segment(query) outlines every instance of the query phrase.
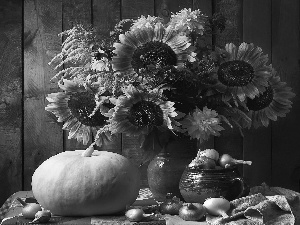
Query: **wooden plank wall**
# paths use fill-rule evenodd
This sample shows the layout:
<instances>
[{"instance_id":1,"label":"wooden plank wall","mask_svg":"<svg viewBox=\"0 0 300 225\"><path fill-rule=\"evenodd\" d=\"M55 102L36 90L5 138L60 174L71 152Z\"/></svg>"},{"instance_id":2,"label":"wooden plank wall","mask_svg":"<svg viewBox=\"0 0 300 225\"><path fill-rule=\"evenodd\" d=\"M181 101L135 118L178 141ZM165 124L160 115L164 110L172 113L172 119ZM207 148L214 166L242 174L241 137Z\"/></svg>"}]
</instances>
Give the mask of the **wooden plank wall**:
<instances>
[{"instance_id":1,"label":"wooden plank wall","mask_svg":"<svg viewBox=\"0 0 300 225\"><path fill-rule=\"evenodd\" d=\"M131 18L136 18L142 14L159 16L167 18L170 13L185 8L201 9L207 16L215 12L221 12L229 18L228 29L223 32L221 36L211 39L212 44L223 45L229 41L238 44L243 41L252 42L261 47L269 56L270 61L276 69L280 72L282 79L288 83L297 95L293 100L293 107L287 118L283 118L266 128L244 131L244 138L240 135L239 130L229 129L222 133L221 137L210 139L203 147L214 147L221 153L228 153L235 157L253 161L253 166L240 166L240 170L251 186L266 182L270 185L284 187L299 191L300 169L300 140L297 131L300 126L300 111L299 100L300 78L299 9L299 0L293 0L186 0L36 0L8 0L0 2L0 152L0 206L11 193L21 190L30 190L31 176L35 169L46 159L53 155L66 150L82 149L86 147L73 140L68 140L66 133L61 130L62 124L57 123L55 117L43 109L47 104L45 97L48 93L55 92L59 89L56 84L49 81L55 72L48 62L59 50L63 40L57 36L60 32L71 27L76 23L91 24L107 34L120 19ZM120 135L112 144L108 145L103 149L121 153L139 163L141 154L138 150L138 142L133 138ZM142 169L143 177L142 186L147 186L146 165Z\"/></svg>"},{"instance_id":2,"label":"wooden plank wall","mask_svg":"<svg viewBox=\"0 0 300 225\"><path fill-rule=\"evenodd\" d=\"M244 174L247 178L249 180L254 183L263 183L261 182L271 183L272 181L272 164L272 124L266 128L260 128L246 131L243 139L244 157L255 162L252 167L245 167ZM272 35L272 11L270 10L272 5L272 0L266 0L264 1L244 1L243 6L243 40L247 42L251 42L255 43L261 47L265 53L269 55L270 60L272 60L272 43L271 39Z\"/></svg>"},{"instance_id":3,"label":"wooden plank wall","mask_svg":"<svg viewBox=\"0 0 300 225\"><path fill-rule=\"evenodd\" d=\"M1 1L0 4L0 204L2 204L6 198L15 192L22 189L22 178L23 174L22 169L22 126L22 85L23 81L22 66L22 2L18 0L11 0L9 1Z\"/></svg>"}]
</instances>

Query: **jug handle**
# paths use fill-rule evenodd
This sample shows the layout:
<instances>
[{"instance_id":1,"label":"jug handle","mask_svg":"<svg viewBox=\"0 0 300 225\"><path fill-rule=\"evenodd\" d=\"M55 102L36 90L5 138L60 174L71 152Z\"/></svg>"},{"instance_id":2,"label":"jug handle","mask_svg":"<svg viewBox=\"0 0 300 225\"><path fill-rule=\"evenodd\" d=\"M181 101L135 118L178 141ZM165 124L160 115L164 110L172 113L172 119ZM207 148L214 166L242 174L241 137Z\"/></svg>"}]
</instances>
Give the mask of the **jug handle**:
<instances>
[{"instance_id":1,"label":"jug handle","mask_svg":"<svg viewBox=\"0 0 300 225\"><path fill-rule=\"evenodd\" d=\"M240 186L240 190L239 194L235 197L235 199L240 198L248 191L243 178L237 177L232 179L232 183L237 182L238 182Z\"/></svg>"}]
</instances>

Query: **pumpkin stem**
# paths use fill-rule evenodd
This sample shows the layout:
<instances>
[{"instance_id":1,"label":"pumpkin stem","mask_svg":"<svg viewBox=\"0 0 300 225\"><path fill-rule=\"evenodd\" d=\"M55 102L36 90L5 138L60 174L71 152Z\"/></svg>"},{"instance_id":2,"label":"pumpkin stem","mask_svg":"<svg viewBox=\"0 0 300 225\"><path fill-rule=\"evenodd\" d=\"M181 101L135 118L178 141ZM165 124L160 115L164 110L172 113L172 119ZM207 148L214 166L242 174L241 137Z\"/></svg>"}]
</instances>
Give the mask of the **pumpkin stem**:
<instances>
[{"instance_id":1,"label":"pumpkin stem","mask_svg":"<svg viewBox=\"0 0 300 225\"><path fill-rule=\"evenodd\" d=\"M83 157L91 157L91 156L94 151L94 148L92 143L82 154Z\"/></svg>"}]
</instances>

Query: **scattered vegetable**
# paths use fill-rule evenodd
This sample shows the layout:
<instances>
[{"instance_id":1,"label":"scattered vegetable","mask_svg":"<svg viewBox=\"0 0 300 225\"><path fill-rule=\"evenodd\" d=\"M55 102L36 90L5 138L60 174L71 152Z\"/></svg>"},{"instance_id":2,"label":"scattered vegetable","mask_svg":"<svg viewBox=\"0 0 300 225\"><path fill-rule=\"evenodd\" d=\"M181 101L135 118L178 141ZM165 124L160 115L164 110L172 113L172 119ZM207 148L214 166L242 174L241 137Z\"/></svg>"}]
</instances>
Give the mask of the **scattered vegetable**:
<instances>
[{"instance_id":1,"label":"scattered vegetable","mask_svg":"<svg viewBox=\"0 0 300 225\"><path fill-rule=\"evenodd\" d=\"M163 214L178 215L179 213L179 209L183 206L183 202L178 198L174 196L174 198L171 193L168 193L166 196L166 201L163 202L160 206L159 211Z\"/></svg>"},{"instance_id":2,"label":"scattered vegetable","mask_svg":"<svg viewBox=\"0 0 300 225\"><path fill-rule=\"evenodd\" d=\"M239 164L244 164L251 165L252 163L252 161L248 161L240 160L235 159L228 154L224 154L220 157L219 162L220 166L227 168L228 167L232 165Z\"/></svg>"},{"instance_id":3,"label":"scattered vegetable","mask_svg":"<svg viewBox=\"0 0 300 225\"><path fill-rule=\"evenodd\" d=\"M251 165L253 161L249 161L239 160L235 159L228 154L224 154L220 157L219 158L219 153L214 149L206 149L202 151L200 150L199 150L196 157L195 157L189 165L189 167L196 167L202 169L215 169L226 168L236 164L244 164Z\"/></svg>"},{"instance_id":4,"label":"scattered vegetable","mask_svg":"<svg viewBox=\"0 0 300 225\"><path fill-rule=\"evenodd\" d=\"M198 157L192 161L189 165L189 167L195 167L203 169L215 169L216 165L215 159L214 161L213 159L203 156L199 156L201 157Z\"/></svg>"},{"instance_id":5,"label":"scattered vegetable","mask_svg":"<svg viewBox=\"0 0 300 225\"><path fill-rule=\"evenodd\" d=\"M137 222L141 221L144 217L144 211L142 209L138 208L132 208L134 209L130 209L126 211L125 215L128 220L132 222Z\"/></svg>"},{"instance_id":6,"label":"scattered vegetable","mask_svg":"<svg viewBox=\"0 0 300 225\"><path fill-rule=\"evenodd\" d=\"M41 206L39 204L35 203L27 203L22 200L23 199L17 198L16 199L23 205L22 212L23 217L27 218L28 219L33 219L35 218L35 214L39 211L42 210Z\"/></svg>"},{"instance_id":7,"label":"scattered vegetable","mask_svg":"<svg viewBox=\"0 0 300 225\"><path fill-rule=\"evenodd\" d=\"M221 215L223 217L228 217L227 212L230 208L230 202L227 200L223 198L208 198L203 204L203 205L206 209L207 213L211 214L209 215L217 216Z\"/></svg>"},{"instance_id":8,"label":"scattered vegetable","mask_svg":"<svg viewBox=\"0 0 300 225\"><path fill-rule=\"evenodd\" d=\"M42 223L46 223L50 220L51 216L51 215L50 211L44 210L40 211L38 211L35 215L35 219L31 222L29 223L37 223L35 222Z\"/></svg>"},{"instance_id":9,"label":"scattered vegetable","mask_svg":"<svg viewBox=\"0 0 300 225\"><path fill-rule=\"evenodd\" d=\"M202 156L203 156L207 157L216 161L219 159L219 153L214 149L206 149L202 151L199 151L199 155Z\"/></svg>"},{"instance_id":10,"label":"scattered vegetable","mask_svg":"<svg viewBox=\"0 0 300 225\"><path fill-rule=\"evenodd\" d=\"M179 213L179 218L180 216L183 220L190 221L197 221L199 220L205 215L206 211L204 207L199 203L186 203L180 208Z\"/></svg>"}]
</instances>

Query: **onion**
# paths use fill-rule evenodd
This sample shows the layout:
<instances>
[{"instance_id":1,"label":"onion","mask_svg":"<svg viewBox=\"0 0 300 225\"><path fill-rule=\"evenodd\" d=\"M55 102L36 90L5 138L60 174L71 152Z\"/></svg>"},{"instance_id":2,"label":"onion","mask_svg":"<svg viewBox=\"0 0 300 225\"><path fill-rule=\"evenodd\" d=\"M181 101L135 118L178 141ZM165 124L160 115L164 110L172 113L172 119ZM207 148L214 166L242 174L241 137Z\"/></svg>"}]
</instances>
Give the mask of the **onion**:
<instances>
[{"instance_id":1,"label":"onion","mask_svg":"<svg viewBox=\"0 0 300 225\"><path fill-rule=\"evenodd\" d=\"M204 207L199 203L186 203L180 208L179 213L179 218L180 216L183 220L190 221L197 221L199 220L205 215L206 211Z\"/></svg>"},{"instance_id":2,"label":"onion","mask_svg":"<svg viewBox=\"0 0 300 225\"><path fill-rule=\"evenodd\" d=\"M209 215L217 216L221 215L223 217L228 217L227 213L226 213L230 208L230 202L227 200L223 198L208 198L203 204L203 205L206 209L207 213L211 214Z\"/></svg>"},{"instance_id":3,"label":"onion","mask_svg":"<svg viewBox=\"0 0 300 225\"><path fill-rule=\"evenodd\" d=\"M50 211L44 210L40 211L38 211L35 215L35 219L31 222L29 223L33 223L37 222L42 223L46 223L50 220L51 216L51 215Z\"/></svg>"},{"instance_id":4,"label":"onion","mask_svg":"<svg viewBox=\"0 0 300 225\"><path fill-rule=\"evenodd\" d=\"M179 213L179 209L183 206L183 202L181 202L179 198L174 197L173 198L171 193L168 193L166 196L166 201L161 204L159 208L162 215L163 214L178 215Z\"/></svg>"},{"instance_id":5,"label":"onion","mask_svg":"<svg viewBox=\"0 0 300 225\"><path fill-rule=\"evenodd\" d=\"M42 209L40 205L36 203L27 203L23 201L23 200L18 197L19 198L15 198L23 205L22 212L22 216L23 214L24 218L30 219L34 219L35 218L35 214L39 211L43 210Z\"/></svg>"},{"instance_id":6,"label":"onion","mask_svg":"<svg viewBox=\"0 0 300 225\"><path fill-rule=\"evenodd\" d=\"M142 209L138 208L132 208L134 209L130 209L126 211L125 215L128 220L132 222L137 222L141 221L144 217L144 211Z\"/></svg>"},{"instance_id":7,"label":"onion","mask_svg":"<svg viewBox=\"0 0 300 225\"><path fill-rule=\"evenodd\" d=\"M233 158L228 154L224 154L220 157L219 161L219 165L226 168L232 165L239 164L244 164L251 165L252 163L252 161L250 161L238 160Z\"/></svg>"}]
</instances>

